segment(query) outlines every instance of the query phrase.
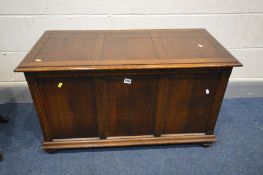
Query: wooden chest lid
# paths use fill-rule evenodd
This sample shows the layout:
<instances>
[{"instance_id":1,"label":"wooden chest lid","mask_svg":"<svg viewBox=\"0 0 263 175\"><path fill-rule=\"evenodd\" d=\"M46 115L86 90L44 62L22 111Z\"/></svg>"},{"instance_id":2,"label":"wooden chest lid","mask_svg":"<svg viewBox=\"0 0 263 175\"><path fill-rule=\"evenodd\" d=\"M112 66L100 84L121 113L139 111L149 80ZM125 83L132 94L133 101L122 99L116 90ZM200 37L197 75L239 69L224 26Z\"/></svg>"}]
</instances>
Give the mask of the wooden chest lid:
<instances>
[{"instance_id":1,"label":"wooden chest lid","mask_svg":"<svg viewBox=\"0 0 263 175\"><path fill-rule=\"evenodd\" d=\"M164 30L156 29L150 30L98 30L76 31L46 31L15 70L19 72L44 71L82 70L132 69L174 68L209 67L223 67L242 66L242 64L236 59L218 42L204 29L166 29Z\"/></svg>"}]
</instances>

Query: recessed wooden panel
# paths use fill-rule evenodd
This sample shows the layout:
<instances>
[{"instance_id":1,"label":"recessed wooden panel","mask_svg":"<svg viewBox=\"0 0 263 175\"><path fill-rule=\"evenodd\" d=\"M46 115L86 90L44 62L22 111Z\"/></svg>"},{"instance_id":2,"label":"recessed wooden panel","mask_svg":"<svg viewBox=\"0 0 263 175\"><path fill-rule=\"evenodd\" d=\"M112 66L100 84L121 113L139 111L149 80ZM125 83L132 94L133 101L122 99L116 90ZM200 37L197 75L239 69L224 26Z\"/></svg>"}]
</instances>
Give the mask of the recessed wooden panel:
<instances>
[{"instance_id":1,"label":"recessed wooden panel","mask_svg":"<svg viewBox=\"0 0 263 175\"><path fill-rule=\"evenodd\" d=\"M135 60L133 61L140 60L145 60L149 59L150 60L153 58L158 59L158 55L156 53L154 46L150 37L117 37L115 38L109 38L105 40L103 54L103 60Z\"/></svg>"},{"instance_id":2,"label":"recessed wooden panel","mask_svg":"<svg viewBox=\"0 0 263 175\"><path fill-rule=\"evenodd\" d=\"M93 79L88 77L84 78L71 77L67 78L38 78L38 85L40 89L42 99L44 103L46 114L47 112L47 119L50 127L52 131L52 138L70 138L93 137L98 137L97 121L96 117L94 89Z\"/></svg>"},{"instance_id":3,"label":"recessed wooden panel","mask_svg":"<svg viewBox=\"0 0 263 175\"><path fill-rule=\"evenodd\" d=\"M221 54L223 53L218 53L215 47L209 43L209 41L204 38L202 38L195 36L190 36L192 35L186 36L181 36L173 37L172 35L169 37L165 37L161 38L162 43L165 50L167 54L169 59L177 58L178 59L186 60L190 60L193 58L213 58L224 57L226 56ZM210 61L214 62L215 60L211 59L210 60L206 60L206 62L210 62ZM174 41L176 40L177 42Z\"/></svg>"},{"instance_id":4,"label":"recessed wooden panel","mask_svg":"<svg viewBox=\"0 0 263 175\"><path fill-rule=\"evenodd\" d=\"M126 76L122 76L118 77L111 77L105 79L106 91L106 98L107 132L107 136L121 136L144 135L149 135L153 134L154 125L155 109L157 89L157 83L158 79L154 77ZM131 79L131 84L124 83L125 78Z\"/></svg>"},{"instance_id":5,"label":"recessed wooden panel","mask_svg":"<svg viewBox=\"0 0 263 175\"><path fill-rule=\"evenodd\" d=\"M60 37L56 37L52 38L49 38L46 43L46 46L38 52L37 58L45 62L55 62L59 61L68 62L75 61L92 60L97 57L96 56L96 47L98 44L100 40L95 38L79 37L75 37L70 39Z\"/></svg>"},{"instance_id":6,"label":"recessed wooden panel","mask_svg":"<svg viewBox=\"0 0 263 175\"><path fill-rule=\"evenodd\" d=\"M169 97L167 101L163 130L163 134L188 133L205 133L207 125L210 115L211 108L220 78L220 73L197 73L195 74L181 74L170 76L168 80L169 81L168 90Z\"/></svg>"}]
</instances>

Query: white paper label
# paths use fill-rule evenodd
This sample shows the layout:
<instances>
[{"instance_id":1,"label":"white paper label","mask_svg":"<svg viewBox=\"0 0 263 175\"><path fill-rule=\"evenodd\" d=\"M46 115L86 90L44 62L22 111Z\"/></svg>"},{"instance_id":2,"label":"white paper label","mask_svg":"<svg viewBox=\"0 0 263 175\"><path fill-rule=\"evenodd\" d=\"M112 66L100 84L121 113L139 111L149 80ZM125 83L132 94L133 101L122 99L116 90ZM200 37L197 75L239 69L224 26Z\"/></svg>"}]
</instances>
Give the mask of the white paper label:
<instances>
[{"instance_id":1,"label":"white paper label","mask_svg":"<svg viewBox=\"0 0 263 175\"><path fill-rule=\"evenodd\" d=\"M133 79L126 78L125 77L123 82L126 84L131 84L132 80Z\"/></svg>"}]
</instances>

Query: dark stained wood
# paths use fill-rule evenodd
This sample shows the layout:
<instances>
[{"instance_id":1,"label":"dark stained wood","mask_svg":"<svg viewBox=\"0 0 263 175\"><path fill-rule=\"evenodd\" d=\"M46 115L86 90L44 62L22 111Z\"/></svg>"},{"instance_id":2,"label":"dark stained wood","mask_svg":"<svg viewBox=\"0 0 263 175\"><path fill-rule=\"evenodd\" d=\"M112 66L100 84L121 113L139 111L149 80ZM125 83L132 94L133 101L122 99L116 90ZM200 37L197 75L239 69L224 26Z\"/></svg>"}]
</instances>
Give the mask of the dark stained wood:
<instances>
[{"instance_id":1,"label":"dark stained wood","mask_svg":"<svg viewBox=\"0 0 263 175\"><path fill-rule=\"evenodd\" d=\"M42 100L37 82L34 76L31 75L31 73L25 73L25 77L28 84L29 89L33 100L34 105L38 115L38 119L40 123L43 136L44 136L44 141L52 141L52 132L49 125L47 118L47 115L43 104L43 100Z\"/></svg>"},{"instance_id":2,"label":"dark stained wood","mask_svg":"<svg viewBox=\"0 0 263 175\"><path fill-rule=\"evenodd\" d=\"M105 84L102 78L98 78L95 80L95 84L96 90L95 89L96 101L96 112L98 124L98 128L99 136L101 139L106 139L107 135L107 130L106 132L107 127L106 122L107 124L106 111L106 102L105 98L106 94Z\"/></svg>"},{"instance_id":3,"label":"dark stained wood","mask_svg":"<svg viewBox=\"0 0 263 175\"><path fill-rule=\"evenodd\" d=\"M168 78L166 77L160 77L158 87L157 98L155 116L155 125L154 136L158 137L161 136L163 128L163 124L166 113L166 108L168 95Z\"/></svg>"},{"instance_id":4,"label":"dark stained wood","mask_svg":"<svg viewBox=\"0 0 263 175\"><path fill-rule=\"evenodd\" d=\"M214 102L212 107L211 108L211 112L209 120L208 118L208 123L206 131L207 134L213 134L216 123L220 109L223 99L224 95L227 85L230 75L232 71L232 68L229 68L221 74L219 85L217 86L217 90L214 98Z\"/></svg>"},{"instance_id":5,"label":"dark stained wood","mask_svg":"<svg viewBox=\"0 0 263 175\"><path fill-rule=\"evenodd\" d=\"M147 135L153 133L154 121L154 112L156 100L157 84L157 77L146 76L134 76L125 75L119 76L105 78L106 89L107 113L107 136L119 136L142 135ZM125 84L124 81L125 78L131 80L131 84Z\"/></svg>"},{"instance_id":6,"label":"dark stained wood","mask_svg":"<svg viewBox=\"0 0 263 175\"><path fill-rule=\"evenodd\" d=\"M192 74L190 79L194 79L195 80L190 80L189 85L193 81L191 93L190 98L187 109L186 110L188 111L188 115L187 120L184 127L184 132L186 133L205 132L206 130L207 122L209 118L211 108L213 101L213 99L219 79L219 75L217 74L213 74L213 72L211 72L212 73L198 75L198 74L193 75ZM209 94L206 93L207 89Z\"/></svg>"},{"instance_id":7,"label":"dark stained wood","mask_svg":"<svg viewBox=\"0 0 263 175\"><path fill-rule=\"evenodd\" d=\"M211 107L213 103L213 99L215 95L217 86L219 83L220 74L212 72L204 73L200 73L196 72L195 74L188 74L186 73L169 76L169 87L168 93L170 97L166 104L165 112L166 111L163 133L165 134L178 133L202 133L206 131L207 124L210 114ZM207 89L209 91L207 95L206 93Z\"/></svg>"},{"instance_id":8,"label":"dark stained wood","mask_svg":"<svg viewBox=\"0 0 263 175\"><path fill-rule=\"evenodd\" d=\"M15 70L24 72L38 115L44 138L43 149L50 150L73 148L124 146L161 144L190 143L198 142L209 143L216 141L213 132L230 74L233 66L242 66L239 62L219 43L205 29L174 30L137 30L103 31L46 31L27 56Z\"/></svg>"},{"instance_id":9,"label":"dark stained wood","mask_svg":"<svg viewBox=\"0 0 263 175\"><path fill-rule=\"evenodd\" d=\"M41 97L44 103L44 107L47 114L48 125L49 125L52 131L53 138L70 138L93 137L98 137L97 124L95 105L95 93L93 79L89 77L81 78L75 78L73 79L65 77L60 77L54 78L38 78L37 80L41 94ZM62 87L58 87L61 82Z\"/></svg>"}]
</instances>

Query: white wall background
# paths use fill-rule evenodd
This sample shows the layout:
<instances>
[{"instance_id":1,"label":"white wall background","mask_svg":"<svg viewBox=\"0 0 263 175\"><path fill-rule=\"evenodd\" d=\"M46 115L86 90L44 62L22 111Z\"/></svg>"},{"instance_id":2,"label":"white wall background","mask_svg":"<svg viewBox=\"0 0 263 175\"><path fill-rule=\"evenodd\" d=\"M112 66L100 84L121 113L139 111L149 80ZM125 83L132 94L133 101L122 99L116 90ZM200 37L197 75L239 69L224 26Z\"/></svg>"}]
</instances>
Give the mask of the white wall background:
<instances>
[{"instance_id":1,"label":"white wall background","mask_svg":"<svg viewBox=\"0 0 263 175\"><path fill-rule=\"evenodd\" d=\"M127 1L121 0L0 0L0 83L15 82L24 82L25 80L22 73L13 73L13 70L45 30L66 29L122 29L155 28L206 28L213 35L235 56L244 64L244 68L236 68L230 78L255 79L263 79L263 0L160 0L131 0Z\"/></svg>"}]
</instances>

